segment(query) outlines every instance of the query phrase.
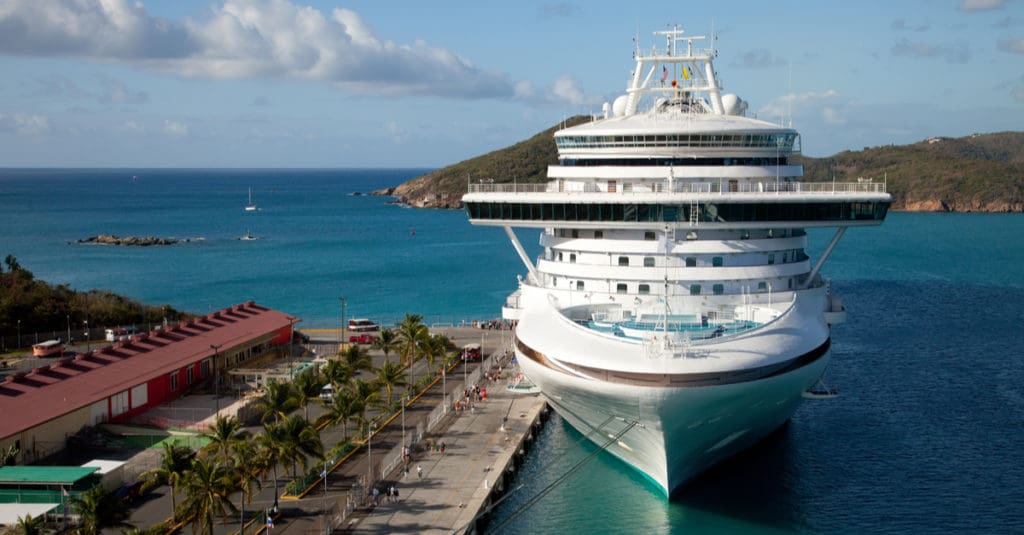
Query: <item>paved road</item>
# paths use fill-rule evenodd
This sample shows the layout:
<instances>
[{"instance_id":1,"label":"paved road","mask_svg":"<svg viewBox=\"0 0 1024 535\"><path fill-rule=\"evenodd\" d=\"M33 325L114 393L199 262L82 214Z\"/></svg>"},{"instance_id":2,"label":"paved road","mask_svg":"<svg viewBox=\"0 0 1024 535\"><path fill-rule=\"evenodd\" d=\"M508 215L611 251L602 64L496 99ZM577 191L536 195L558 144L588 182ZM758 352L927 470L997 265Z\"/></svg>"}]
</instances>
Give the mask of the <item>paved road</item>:
<instances>
[{"instance_id":1,"label":"paved road","mask_svg":"<svg viewBox=\"0 0 1024 535\"><path fill-rule=\"evenodd\" d=\"M391 423L377 432L371 442L371 448L362 448L328 476L326 492L318 490L297 501L279 501L278 505L281 515L275 524L274 535L284 532L297 534L315 530L323 532L323 514L334 508L344 508L346 500L355 489L362 497L363 487L359 486L366 480L369 468L368 455L372 455L374 464L378 464L382 454L399 445L402 439L402 418L394 418ZM153 490L133 512L131 522L137 526L148 526L169 518L172 507L169 487L164 486ZM491 331L468 328L446 328L431 331L446 333L459 346L472 342L478 343L482 340L485 354L490 354L509 341L509 331ZM426 418L442 400L442 384L440 380L432 389L425 393L407 408L405 415L406 432L411 432L419 422L425 424ZM251 504L245 504L247 521L253 518L274 504L273 482L269 480L264 483L264 488L254 496ZM322 430L321 437L326 450L342 440L342 431L340 425ZM471 363L466 371L461 364L448 375L447 388L451 389L462 383L462 374L471 372L479 364ZM215 532L219 535L239 532L239 518L233 518L215 525ZM290 478L285 476L285 469L290 473L291 467L278 467L279 485L281 490ZM325 341L337 342L338 333L334 333L333 340L325 333L315 333L312 342ZM310 420L314 420L324 410L317 404L310 404L309 409ZM418 362L411 371L416 377L426 373L426 362ZM383 353L370 352L376 367L384 361ZM245 533L253 533L261 524L248 527ZM237 495L234 500L237 507L239 503ZM349 434L354 433L350 424Z\"/></svg>"}]
</instances>

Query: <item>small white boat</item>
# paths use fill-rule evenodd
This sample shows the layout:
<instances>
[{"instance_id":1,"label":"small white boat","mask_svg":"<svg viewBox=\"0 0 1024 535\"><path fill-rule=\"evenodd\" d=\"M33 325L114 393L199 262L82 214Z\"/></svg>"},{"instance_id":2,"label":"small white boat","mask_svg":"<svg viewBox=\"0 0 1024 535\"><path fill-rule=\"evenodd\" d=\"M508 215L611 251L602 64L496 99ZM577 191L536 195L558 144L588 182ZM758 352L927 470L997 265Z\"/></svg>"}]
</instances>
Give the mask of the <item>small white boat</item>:
<instances>
[{"instance_id":1,"label":"small white boat","mask_svg":"<svg viewBox=\"0 0 1024 535\"><path fill-rule=\"evenodd\" d=\"M248 229L247 229L245 234L241 237L237 238L238 240L243 241L254 241L259 239L259 238L252 235Z\"/></svg>"},{"instance_id":2,"label":"small white boat","mask_svg":"<svg viewBox=\"0 0 1024 535\"><path fill-rule=\"evenodd\" d=\"M249 188L249 192L248 203L245 207L245 211L249 212L253 212L258 210L258 206L252 201L252 197L251 188Z\"/></svg>"}]
</instances>

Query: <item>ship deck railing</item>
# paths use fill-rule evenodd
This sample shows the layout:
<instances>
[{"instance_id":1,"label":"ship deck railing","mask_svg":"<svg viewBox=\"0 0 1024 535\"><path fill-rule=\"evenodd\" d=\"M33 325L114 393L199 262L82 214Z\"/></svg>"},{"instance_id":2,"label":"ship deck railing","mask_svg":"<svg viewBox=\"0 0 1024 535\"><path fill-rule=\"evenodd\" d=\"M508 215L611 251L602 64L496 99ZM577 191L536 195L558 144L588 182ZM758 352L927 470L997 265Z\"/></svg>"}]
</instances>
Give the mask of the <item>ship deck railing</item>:
<instances>
[{"instance_id":1,"label":"ship deck railing","mask_svg":"<svg viewBox=\"0 0 1024 535\"><path fill-rule=\"evenodd\" d=\"M683 182L671 182L667 181L639 184L622 183L613 190L601 189L607 185L590 182L564 182L560 184L556 181L545 183L470 183L468 193L532 194L552 193L567 194L586 194L601 193L611 195L618 195L664 193L715 194L721 195L774 193L779 194L812 194L886 193L886 183L869 181L847 182L794 182L790 181L735 184L723 184L716 182L691 183Z\"/></svg>"}]
</instances>

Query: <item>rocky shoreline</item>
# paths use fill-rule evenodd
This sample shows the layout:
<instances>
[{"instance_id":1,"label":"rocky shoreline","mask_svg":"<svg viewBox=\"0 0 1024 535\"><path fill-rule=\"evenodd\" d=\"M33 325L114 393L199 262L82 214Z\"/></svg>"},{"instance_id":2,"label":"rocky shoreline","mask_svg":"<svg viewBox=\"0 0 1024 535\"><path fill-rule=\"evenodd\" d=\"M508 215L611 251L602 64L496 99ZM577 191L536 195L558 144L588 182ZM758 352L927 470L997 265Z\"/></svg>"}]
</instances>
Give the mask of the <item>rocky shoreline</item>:
<instances>
[{"instance_id":1,"label":"rocky shoreline","mask_svg":"<svg viewBox=\"0 0 1024 535\"><path fill-rule=\"evenodd\" d=\"M121 237L114 235L101 235L78 240L74 243L83 244L114 245L131 246L162 246L173 245L178 243L192 241L189 239L163 238L150 236L148 237L141 237L131 236Z\"/></svg>"}]
</instances>

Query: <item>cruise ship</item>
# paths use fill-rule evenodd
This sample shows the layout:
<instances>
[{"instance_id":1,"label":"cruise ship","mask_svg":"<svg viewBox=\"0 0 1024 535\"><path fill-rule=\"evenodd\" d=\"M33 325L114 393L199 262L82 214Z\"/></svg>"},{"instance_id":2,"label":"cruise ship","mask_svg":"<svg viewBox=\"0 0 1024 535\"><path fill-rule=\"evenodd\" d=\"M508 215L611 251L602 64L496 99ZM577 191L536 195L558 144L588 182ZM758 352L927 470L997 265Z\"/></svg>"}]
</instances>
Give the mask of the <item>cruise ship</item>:
<instances>
[{"instance_id":1,"label":"cruise ship","mask_svg":"<svg viewBox=\"0 0 1024 535\"><path fill-rule=\"evenodd\" d=\"M549 166L546 184L473 182L463 199L471 224L502 227L527 268L502 310L504 318L515 321L514 351L523 372L540 388L550 405L587 438L649 478L666 495L716 463L749 447L786 422L805 398L813 396L829 361L831 326L845 320L845 309L819 271L848 227L881 225L892 202L884 183L861 178L854 182L804 182L802 166L790 160L800 152L800 134L792 128L747 116L747 103L734 94L724 94L714 66L715 48L700 48L706 37L687 35L678 27L654 33L657 46L635 50L635 66L625 92L590 121L555 132L559 163ZM541 256L531 260L512 229L518 227L540 229ZM828 242L816 260L807 255L807 228L824 228Z\"/></svg>"}]
</instances>

